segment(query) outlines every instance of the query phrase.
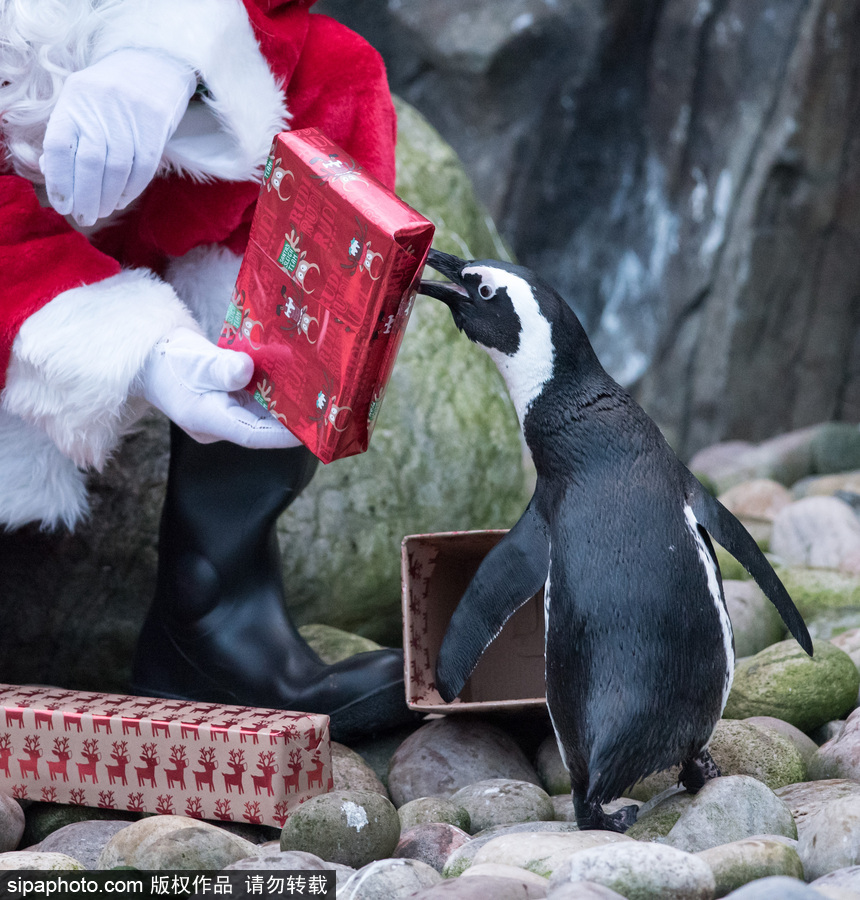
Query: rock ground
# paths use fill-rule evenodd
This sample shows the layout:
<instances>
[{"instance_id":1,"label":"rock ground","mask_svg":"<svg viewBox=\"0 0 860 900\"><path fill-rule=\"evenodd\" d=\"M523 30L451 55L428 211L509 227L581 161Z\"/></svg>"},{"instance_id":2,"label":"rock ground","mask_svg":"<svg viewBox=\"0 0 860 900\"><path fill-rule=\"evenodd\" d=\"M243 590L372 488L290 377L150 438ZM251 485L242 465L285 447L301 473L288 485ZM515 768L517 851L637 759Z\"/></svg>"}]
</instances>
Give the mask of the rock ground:
<instances>
[{"instance_id":1,"label":"rock ground","mask_svg":"<svg viewBox=\"0 0 860 900\"><path fill-rule=\"evenodd\" d=\"M748 615L747 604L731 603L738 644L760 649L740 660L727 707L710 747L724 774L693 796L675 787L677 770L656 774L628 791L641 805L638 822L626 833L578 832L571 809L569 783L547 718L532 714L525 719L476 716L439 717L352 748L333 745L334 790L299 806L281 831L257 826L217 825L176 815L126 820L127 814L44 803L22 804L0 793L0 867L42 869L101 868L126 865L144 868L270 869L286 866L336 869L340 894L348 900L419 898L545 897L554 900L618 897L787 898L844 897L860 894L860 659L860 577L850 572L799 565L795 561L779 569L810 625L859 622L816 642L812 661L774 628L763 636L758 614ZM773 514L801 517L807 509L814 525L821 506L801 503L812 486ZM820 529L800 522L792 532L814 538ZM349 639L323 631L320 640L350 645ZM856 507L839 500L840 516ZM624 797L607 809L635 801ZM744 502L741 484L733 502Z\"/></svg>"}]
</instances>

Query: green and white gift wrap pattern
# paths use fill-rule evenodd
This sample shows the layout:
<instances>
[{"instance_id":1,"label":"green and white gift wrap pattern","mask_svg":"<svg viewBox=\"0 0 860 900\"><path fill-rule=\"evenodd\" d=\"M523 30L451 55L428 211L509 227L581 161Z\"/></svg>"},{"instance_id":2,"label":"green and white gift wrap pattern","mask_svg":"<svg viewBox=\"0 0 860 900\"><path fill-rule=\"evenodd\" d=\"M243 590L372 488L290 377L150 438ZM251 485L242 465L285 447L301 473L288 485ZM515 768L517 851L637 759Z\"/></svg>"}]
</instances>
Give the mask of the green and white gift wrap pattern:
<instances>
[{"instance_id":1,"label":"green and white gift wrap pattern","mask_svg":"<svg viewBox=\"0 0 860 900\"><path fill-rule=\"evenodd\" d=\"M368 174L316 128L277 134L267 163L247 247L218 345L244 351L253 357L256 369L249 389L256 400L284 424L324 462L366 451L417 291L435 227Z\"/></svg>"}]
</instances>

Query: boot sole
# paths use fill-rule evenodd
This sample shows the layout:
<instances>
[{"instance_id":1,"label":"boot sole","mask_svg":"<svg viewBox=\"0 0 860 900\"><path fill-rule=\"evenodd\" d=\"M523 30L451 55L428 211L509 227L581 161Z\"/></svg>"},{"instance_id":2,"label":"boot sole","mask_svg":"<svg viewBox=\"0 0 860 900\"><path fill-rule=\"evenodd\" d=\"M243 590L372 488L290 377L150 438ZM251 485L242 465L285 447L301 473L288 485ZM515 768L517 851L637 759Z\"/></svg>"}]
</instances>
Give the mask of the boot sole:
<instances>
[{"instance_id":1,"label":"boot sole","mask_svg":"<svg viewBox=\"0 0 860 900\"><path fill-rule=\"evenodd\" d=\"M322 714L329 716L331 740L341 743L346 743L352 740L369 737L376 733L383 732L420 719L421 714L411 710L406 706L404 698L404 684L402 680L398 680L356 699L334 711L322 713L297 709L284 710L288 712ZM215 702L202 697L185 696L178 693L153 690L141 684L131 683L129 689L133 695L193 703L206 702ZM243 704L236 698L231 705L254 705Z\"/></svg>"}]
</instances>

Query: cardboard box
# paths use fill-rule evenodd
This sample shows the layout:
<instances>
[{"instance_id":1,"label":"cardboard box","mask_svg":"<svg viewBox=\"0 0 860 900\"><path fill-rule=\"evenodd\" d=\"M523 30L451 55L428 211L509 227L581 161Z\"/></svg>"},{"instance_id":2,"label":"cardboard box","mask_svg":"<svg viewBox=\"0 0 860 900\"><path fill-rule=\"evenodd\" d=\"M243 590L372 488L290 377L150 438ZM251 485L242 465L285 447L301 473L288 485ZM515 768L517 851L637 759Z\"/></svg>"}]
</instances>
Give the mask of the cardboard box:
<instances>
[{"instance_id":1,"label":"cardboard box","mask_svg":"<svg viewBox=\"0 0 860 900\"><path fill-rule=\"evenodd\" d=\"M391 193L316 129L304 129L275 136L250 230L250 238L218 345L244 351L254 357L255 373L249 389L257 401L288 427L324 462L366 451L415 297L423 266L432 241L434 226Z\"/></svg>"},{"instance_id":2,"label":"cardboard box","mask_svg":"<svg viewBox=\"0 0 860 900\"><path fill-rule=\"evenodd\" d=\"M0 787L18 798L120 810L181 815L213 820L238 821L282 827L290 811L309 798L332 789L329 717L264 709L155 699L39 687L0 685Z\"/></svg>"},{"instance_id":3,"label":"cardboard box","mask_svg":"<svg viewBox=\"0 0 860 900\"><path fill-rule=\"evenodd\" d=\"M434 676L439 647L455 609L482 560L507 531L503 530L409 535L403 539L401 560L407 704L413 709L428 713L516 711L545 706L544 625L543 591L532 598L509 619L498 636L485 652L458 698L451 705L444 702L435 687Z\"/></svg>"}]
</instances>

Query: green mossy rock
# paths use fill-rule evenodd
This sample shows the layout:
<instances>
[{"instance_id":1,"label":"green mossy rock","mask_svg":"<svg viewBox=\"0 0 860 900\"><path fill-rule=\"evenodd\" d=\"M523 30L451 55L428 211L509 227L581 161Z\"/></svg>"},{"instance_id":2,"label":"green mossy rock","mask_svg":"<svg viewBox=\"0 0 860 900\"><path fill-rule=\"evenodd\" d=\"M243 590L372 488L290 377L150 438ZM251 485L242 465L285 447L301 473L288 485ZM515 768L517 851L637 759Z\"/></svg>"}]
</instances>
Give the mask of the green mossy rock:
<instances>
[{"instance_id":1,"label":"green mossy rock","mask_svg":"<svg viewBox=\"0 0 860 900\"><path fill-rule=\"evenodd\" d=\"M512 526L525 508L529 496L518 422L502 380L490 358L457 332L447 306L423 296L418 296L367 453L319 467L312 483L278 522L291 610L299 623L322 622L389 644L401 642L400 544L404 534ZM436 225L435 248L471 258L509 256L493 225L475 198L470 182L451 147L411 107L398 102L397 193Z\"/></svg>"},{"instance_id":2,"label":"green mossy rock","mask_svg":"<svg viewBox=\"0 0 860 900\"><path fill-rule=\"evenodd\" d=\"M846 472L860 467L860 429L857 425L844 422L830 422L821 424L814 433L811 444L813 457L813 472L822 475Z\"/></svg>"},{"instance_id":3,"label":"green mossy rock","mask_svg":"<svg viewBox=\"0 0 860 900\"><path fill-rule=\"evenodd\" d=\"M327 861L359 868L379 859L390 857L400 837L400 822L396 810L389 800L378 793L370 791L335 791L311 798L290 815L281 834L280 844L281 850L298 850L314 853Z\"/></svg>"},{"instance_id":4,"label":"green mossy rock","mask_svg":"<svg viewBox=\"0 0 860 900\"><path fill-rule=\"evenodd\" d=\"M773 876L785 876L802 880L804 876L803 865L793 841L763 837L739 840L699 852L695 854L710 866L716 881L716 897L724 897L732 891L752 881Z\"/></svg>"},{"instance_id":5,"label":"green mossy rock","mask_svg":"<svg viewBox=\"0 0 860 900\"><path fill-rule=\"evenodd\" d=\"M451 801L466 809L470 817L471 829L475 832L499 825L553 820L554 810L550 796L540 787L527 781L499 778L483 780L463 787L451 796Z\"/></svg>"},{"instance_id":6,"label":"green mossy rock","mask_svg":"<svg viewBox=\"0 0 860 900\"><path fill-rule=\"evenodd\" d=\"M208 822L178 815L158 815L142 819L117 832L105 845L99 857L96 868L102 870L128 866L146 870L219 870L234 862L255 855L257 845Z\"/></svg>"},{"instance_id":7,"label":"green mossy rock","mask_svg":"<svg viewBox=\"0 0 860 900\"><path fill-rule=\"evenodd\" d=\"M774 790L785 785L804 781L807 775L807 765L801 750L791 738L775 730L753 722L743 722L731 719L720 719L708 747L723 776L744 775L752 776ZM643 801L649 801L678 784L680 766L675 766L644 778L629 790L630 797ZM787 729L793 727L783 722ZM806 736L799 732L801 739Z\"/></svg>"},{"instance_id":8,"label":"green mossy rock","mask_svg":"<svg viewBox=\"0 0 860 900\"><path fill-rule=\"evenodd\" d=\"M402 830L406 830L412 827L423 824L444 823L450 824L466 832L471 834L471 821L468 811L461 805L443 797L424 797L417 798L402 805L398 810Z\"/></svg>"},{"instance_id":9,"label":"green mossy rock","mask_svg":"<svg viewBox=\"0 0 860 900\"><path fill-rule=\"evenodd\" d=\"M763 834L778 835L793 839L797 839L797 830L789 807L761 782L749 776L738 775L716 778L708 782L687 804L676 822L663 840L666 844L688 852L694 853L734 841Z\"/></svg>"},{"instance_id":10,"label":"green mossy rock","mask_svg":"<svg viewBox=\"0 0 860 900\"><path fill-rule=\"evenodd\" d=\"M367 638L324 624L309 624L300 626L299 631L304 639L326 664L333 664L356 654L381 649L379 644Z\"/></svg>"},{"instance_id":11,"label":"green mossy rock","mask_svg":"<svg viewBox=\"0 0 860 900\"><path fill-rule=\"evenodd\" d=\"M697 852L766 833L796 840L797 830L789 806L760 781L749 776L737 775L718 778L708 781L698 794L692 795L678 788L669 789L641 807L638 820L625 834L638 840L664 843L689 852Z\"/></svg>"},{"instance_id":12,"label":"green mossy rock","mask_svg":"<svg viewBox=\"0 0 860 900\"><path fill-rule=\"evenodd\" d=\"M730 553L714 541L713 543L719 567L723 580L737 580L744 581L752 579L741 563L733 557Z\"/></svg>"},{"instance_id":13,"label":"green mossy rock","mask_svg":"<svg viewBox=\"0 0 860 900\"><path fill-rule=\"evenodd\" d=\"M342 744L332 740L331 744L332 758L333 790L337 791L352 790L372 791L380 794L388 799L387 790L375 772L367 763L361 755Z\"/></svg>"},{"instance_id":14,"label":"green mossy rock","mask_svg":"<svg viewBox=\"0 0 860 900\"><path fill-rule=\"evenodd\" d=\"M778 566L775 570L804 619L811 619L820 614L835 610L853 609L860 610L860 577L844 574L833 570Z\"/></svg>"},{"instance_id":15,"label":"green mossy rock","mask_svg":"<svg viewBox=\"0 0 860 900\"><path fill-rule=\"evenodd\" d=\"M737 664L733 685L724 713L725 719L739 719L762 715L773 716L793 724L802 731L808 732L831 720L840 718L854 707L860 682L860 674L849 656L827 641L814 641L814 656L809 658L793 639L773 645Z\"/></svg>"},{"instance_id":16,"label":"green mossy rock","mask_svg":"<svg viewBox=\"0 0 860 900\"><path fill-rule=\"evenodd\" d=\"M803 782L806 778L807 769L802 754L790 738L748 722L724 719L718 723L709 748L723 775L750 775L772 790L794 783Z\"/></svg>"},{"instance_id":17,"label":"green mossy rock","mask_svg":"<svg viewBox=\"0 0 860 900\"><path fill-rule=\"evenodd\" d=\"M641 841L662 841L678 821L694 797L681 789L671 787L652 797L650 801L641 807L637 821L625 832L628 836Z\"/></svg>"},{"instance_id":18,"label":"green mossy rock","mask_svg":"<svg viewBox=\"0 0 860 900\"><path fill-rule=\"evenodd\" d=\"M0 870L7 871L26 870L55 871L85 871L86 867L77 860L65 854L52 852L44 852L36 850L19 850L0 854Z\"/></svg>"},{"instance_id":19,"label":"green mossy rock","mask_svg":"<svg viewBox=\"0 0 860 900\"><path fill-rule=\"evenodd\" d=\"M836 609L824 611L807 620L807 626L810 634L814 639L818 639L831 641L849 632L854 632L860 630L860 608L854 609Z\"/></svg>"},{"instance_id":20,"label":"green mossy rock","mask_svg":"<svg viewBox=\"0 0 860 900\"><path fill-rule=\"evenodd\" d=\"M569 795L571 790L570 775L562 760L557 741L554 734L550 734L541 744L537 752L535 760L535 767L542 784L547 793L552 796L561 795Z\"/></svg>"}]
</instances>

